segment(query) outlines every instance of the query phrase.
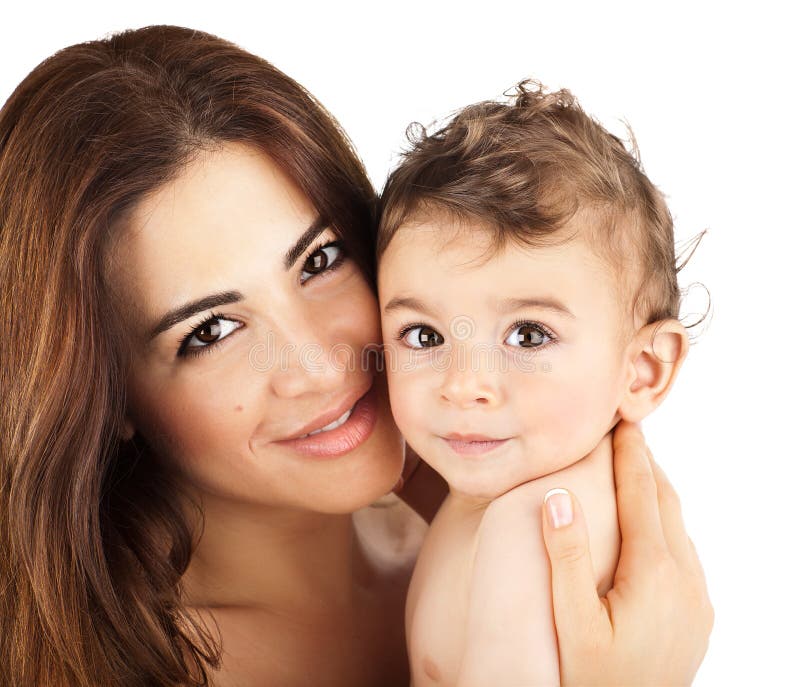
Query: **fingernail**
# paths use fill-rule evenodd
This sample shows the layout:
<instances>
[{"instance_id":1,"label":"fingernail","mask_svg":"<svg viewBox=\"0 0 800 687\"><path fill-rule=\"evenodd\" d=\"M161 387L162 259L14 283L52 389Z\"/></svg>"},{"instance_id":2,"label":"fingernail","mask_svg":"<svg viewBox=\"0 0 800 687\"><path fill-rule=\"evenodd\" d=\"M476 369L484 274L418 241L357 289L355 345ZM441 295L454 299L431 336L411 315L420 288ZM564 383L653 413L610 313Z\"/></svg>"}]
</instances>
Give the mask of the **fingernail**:
<instances>
[{"instance_id":1,"label":"fingernail","mask_svg":"<svg viewBox=\"0 0 800 687\"><path fill-rule=\"evenodd\" d=\"M573 511L571 498L567 490L560 488L556 488L548 491L545 495L545 503L548 520L551 527L557 529L571 524L573 520Z\"/></svg>"}]
</instances>

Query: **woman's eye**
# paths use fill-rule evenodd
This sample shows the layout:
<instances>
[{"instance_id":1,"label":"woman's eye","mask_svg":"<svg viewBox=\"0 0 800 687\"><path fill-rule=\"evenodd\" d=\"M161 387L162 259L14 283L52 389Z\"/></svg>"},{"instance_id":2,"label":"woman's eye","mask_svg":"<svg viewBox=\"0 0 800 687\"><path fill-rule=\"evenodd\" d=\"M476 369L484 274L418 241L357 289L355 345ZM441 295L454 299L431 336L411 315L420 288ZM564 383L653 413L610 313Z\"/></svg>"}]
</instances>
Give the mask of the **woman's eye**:
<instances>
[{"instance_id":1,"label":"woman's eye","mask_svg":"<svg viewBox=\"0 0 800 687\"><path fill-rule=\"evenodd\" d=\"M541 327L533 323L522 323L514 328L504 342L509 345L527 348L536 348L541 347L553 338Z\"/></svg>"},{"instance_id":2,"label":"woman's eye","mask_svg":"<svg viewBox=\"0 0 800 687\"><path fill-rule=\"evenodd\" d=\"M439 346L444 343L444 339L442 335L434 329L425 325L418 325L408 329L403 333L402 338L411 348L427 348Z\"/></svg>"},{"instance_id":3,"label":"woman's eye","mask_svg":"<svg viewBox=\"0 0 800 687\"><path fill-rule=\"evenodd\" d=\"M301 283L320 273L324 272L340 262L344 253L343 248L339 242L334 242L321 247L313 252L305 261L301 275Z\"/></svg>"},{"instance_id":4,"label":"woman's eye","mask_svg":"<svg viewBox=\"0 0 800 687\"><path fill-rule=\"evenodd\" d=\"M242 325L238 322L224 318L215 316L208 319L196 328L185 338L180 350L179 354L195 352L199 349L205 348L225 338Z\"/></svg>"}]
</instances>

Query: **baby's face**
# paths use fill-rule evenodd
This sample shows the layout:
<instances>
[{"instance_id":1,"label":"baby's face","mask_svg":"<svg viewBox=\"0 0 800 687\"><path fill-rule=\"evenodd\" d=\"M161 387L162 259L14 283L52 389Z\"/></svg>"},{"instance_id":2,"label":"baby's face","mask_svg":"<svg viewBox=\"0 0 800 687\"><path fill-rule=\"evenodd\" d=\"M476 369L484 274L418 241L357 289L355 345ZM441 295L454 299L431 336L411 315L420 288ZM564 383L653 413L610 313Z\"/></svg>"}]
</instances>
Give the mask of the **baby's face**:
<instances>
[{"instance_id":1,"label":"baby's face","mask_svg":"<svg viewBox=\"0 0 800 687\"><path fill-rule=\"evenodd\" d=\"M524 249L510 244L497 253L488 253L489 235L478 227L453 228L436 219L398 230L381 259L378 283L391 404L396 423L411 446L446 479L454 492L491 499L518 485L566 467L588 454L620 418L617 412L626 381L625 346L621 333L622 311L612 272L579 237L562 246Z\"/></svg>"}]
</instances>

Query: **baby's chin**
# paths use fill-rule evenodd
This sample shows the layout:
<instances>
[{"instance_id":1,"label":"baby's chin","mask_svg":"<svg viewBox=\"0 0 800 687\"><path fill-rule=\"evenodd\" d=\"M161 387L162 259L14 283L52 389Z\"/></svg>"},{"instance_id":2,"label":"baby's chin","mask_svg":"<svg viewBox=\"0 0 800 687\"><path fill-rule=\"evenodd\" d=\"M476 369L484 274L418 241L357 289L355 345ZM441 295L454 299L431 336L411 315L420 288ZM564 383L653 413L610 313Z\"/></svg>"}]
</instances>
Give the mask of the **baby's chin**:
<instances>
[{"instance_id":1,"label":"baby's chin","mask_svg":"<svg viewBox=\"0 0 800 687\"><path fill-rule=\"evenodd\" d=\"M445 450L432 452L430 459L425 458L434 469L438 471L447 482L453 494L476 500L493 500L525 484L550 476L584 461L587 466L611 454L611 434L598 437L586 437L581 443L552 442L546 447L530 442L525 446L520 441L481 456L459 456ZM554 448L559 443L559 449Z\"/></svg>"},{"instance_id":2,"label":"baby's chin","mask_svg":"<svg viewBox=\"0 0 800 687\"><path fill-rule=\"evenodd\" d=\"M535 472L530 472L526 474L507 477L479 478L471 474L461 474L453 475L449 478L443 475L449 486L452 493L458 496L479 501L492 501L520 486L545 476Z\"/></svg>"},{"instance_id":3,"label":"baby's chin","mask_svg":"<svg viewBox=\"0 0 800 687\"><path fill-rule=\"evenodd\" d=\"M557 456L544 454L532 455L530 451L523 452L520 446L510 445L484 455L474 456L461 456L444 448L423 457L447 482L453 494L479 500L493 500L521 485L541 478L565 468L579 460L582 456Z\"/></svg>"}]
</instances>

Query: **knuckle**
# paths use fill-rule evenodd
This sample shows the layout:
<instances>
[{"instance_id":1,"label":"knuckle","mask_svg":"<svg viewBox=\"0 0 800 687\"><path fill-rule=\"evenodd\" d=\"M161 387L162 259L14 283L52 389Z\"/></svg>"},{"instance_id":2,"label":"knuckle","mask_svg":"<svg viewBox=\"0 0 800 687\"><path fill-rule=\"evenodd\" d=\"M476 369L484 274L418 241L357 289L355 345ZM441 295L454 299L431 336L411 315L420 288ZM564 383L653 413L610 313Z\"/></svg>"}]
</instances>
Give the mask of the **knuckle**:
<instances>
[{"instance_id":1,"label":"knuckle","mask_svg":"<svg viewBox=\"0 0 800 687\"><path fill-rule=\"evenodd\" d=\"M641 452L646 448L646 444L643 433L634 425L629 423L619 424L614 433L615 450L628 450Z\"/></svg>"},{"instance_id":2,"label":"knuckle","mask_svg":"<svg viewBox=\"0 0 800 687\"><path fill-rule=\"evenodd\" d=\"M688 564L696 576L704 581L704 574L701 562L694 543L690 537L688 537L689 553L690 554Z\"/></svg>"},{"instance_id":3,"label":"knuckle","mask_svg":"<svg viewBox=\"0 0 800 687\"><path fill-rule=\"evenodd\" d=\"M713 629L715 621L715 611L710 601L706 596L706 600L704 606L704 619L705 621L704 626L706 629L706 635L709 636Z\"/></svg>"},{"instance_id":4,"label":"knuckle","mask_svg":"<svg viewBox=\"0 0 800 687\"><path fill-rule=\"evenodd\" d=\"M658 485L659 500L664 504L679 513L681 512L681 500L674 488L667 481L661 481Z\"/></svg>"},{"instance_id":5,"label":"knuckle","mask_svg":"<svg viewBox=\"0 0 800 687\"><path fill-rule=\"evenodd\" d=\"M657 579L660 585L666 587L673 587L681 582L675 563L670 554L659 547L653 547L650 554L652 568Z\"/></svg>"},{"instance_id":6,"label":"knuckle","mask_svg":"<svg viewBox=\"0 0 800 687\"><path fill-rule=\"evenodd\" d=\"M655 482L651 473L644 470L630 471L618 485L618 492L622 492L627 497L635 502L643 499L655 501L657 491Z\"/></svg>"},{"instance_id":7,"label":"knuckle","mask_svg":"<svg viewBox=\"0 0 800 687\"><path fill-rule=\"evenodd\" d=\"M650 472L643 470L638 470L630 475L631 488L640 493L651 494L655 492L656 486L653 476Z\"/></svg>"},{"instance_id":8,"label":"knuckle","mask_svg":"<svg viewBox=\"0 0 800 687\"><path fill-rule=\"evenodd\" d=\"M568 566L576 566L584 560L586 553L586 549L582 542L575 541L566 543L559 549L556 556L559 562Z\"/></svg>"}]
</instances>

